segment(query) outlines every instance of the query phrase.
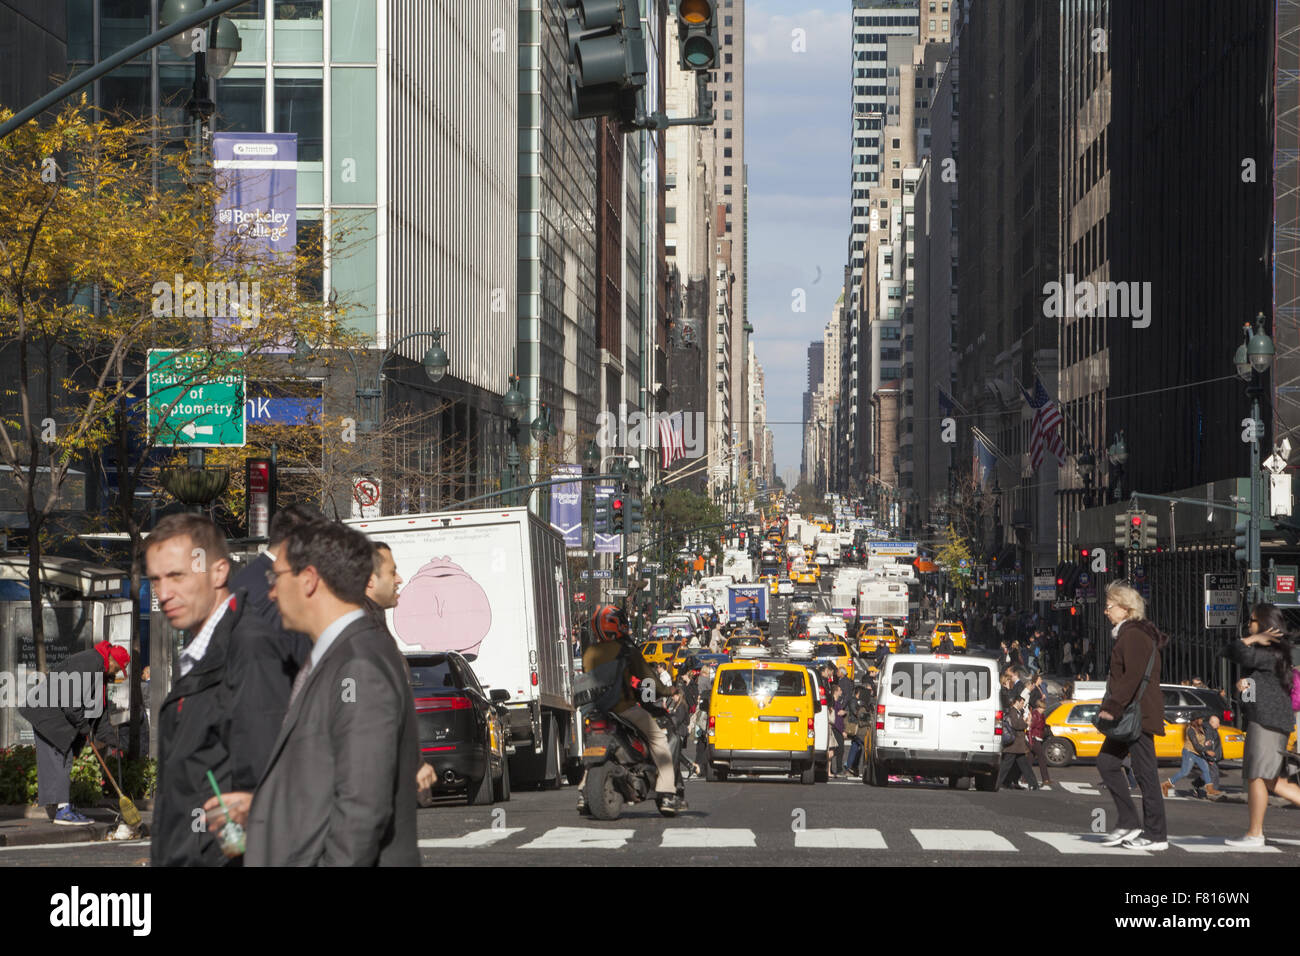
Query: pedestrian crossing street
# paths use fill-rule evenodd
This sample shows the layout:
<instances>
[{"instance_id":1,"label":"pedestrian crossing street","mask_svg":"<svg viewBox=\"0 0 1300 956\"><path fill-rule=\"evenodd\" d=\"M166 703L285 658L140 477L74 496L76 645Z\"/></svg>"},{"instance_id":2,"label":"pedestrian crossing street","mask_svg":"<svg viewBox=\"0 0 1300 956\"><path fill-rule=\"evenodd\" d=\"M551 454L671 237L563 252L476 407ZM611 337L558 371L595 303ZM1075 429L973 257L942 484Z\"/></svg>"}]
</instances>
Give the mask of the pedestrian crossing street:
<instances>
[{"instance_id":1,"label":"pedestrian crossing street","mask_svg":"<svg viewBox=\"0 0 1300 956\"><path fill-rule=\"evenodd\" d=\"M1063 855L1156 856L1160 853L1100 846L1103 834L1047 831L1027 831L1002 834L991 830L916 828L886 833L874 828L810 828L782 833L757 833L747 828L671 826L657 833L629 828L554 827L541 832L529 832L530 828L504 827L475 830L458 837L421 839L419 847L430 850L454 849L469 850L502 846L520 850L620 850L631 846L667 849L738 849L893 850L974 853L1016 853L1045 844ZM1225 846L1222 836L1171 835L1169 849L1195 854L1274 854L1286 852L1300 855L1300 840L1271 839L1263 848L1243 849Z\"/></svg>"}]
</instances>

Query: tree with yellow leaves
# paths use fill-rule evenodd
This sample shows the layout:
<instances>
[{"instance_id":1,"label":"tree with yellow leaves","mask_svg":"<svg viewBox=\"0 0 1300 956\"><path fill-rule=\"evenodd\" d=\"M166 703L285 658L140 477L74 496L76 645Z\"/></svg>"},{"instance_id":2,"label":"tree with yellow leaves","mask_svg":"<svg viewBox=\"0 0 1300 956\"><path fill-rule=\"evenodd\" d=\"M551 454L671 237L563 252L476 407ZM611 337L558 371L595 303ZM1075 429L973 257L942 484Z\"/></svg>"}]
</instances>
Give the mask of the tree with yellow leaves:
<instances>
[{"instance_id":1,"label":"tree with yellow leaves","mask_svg":"<svg viewBox=\"0 0 1300 956\"><path fill-rule=\"evenodd\" d=\"M303 335L338 348L353 344L337 307L303 291L321 268L319 253L275 258L233 240L218 248L212 214L220 185L193 167L190 153L173 149L175 137L152 121L97 116L83 100L67 105L44 125L28 123L0 141L0 367L5 370L0 426L0 462L5 495L25 514L28 528L28 576L37 667L46 670L39 573L44 533L55 512L73 507L65 487L73 465L94 461L110 444L117 447L118 516L132 543L132 601L139 601L143 526L135 491L152 462L151 450L183 423L172 415L188 391L222 374L269 380L282 372L286 352ZM136 413L146 396L149 349L176 349L181 360L167 404L147 419ZM133 710L139 695L138 668L132 668ZM242 395L230 415L244 415ZM139 652L133 613L133 657ZM13 114L0 109L0 122Z\"/></svg>"}]
</instances>

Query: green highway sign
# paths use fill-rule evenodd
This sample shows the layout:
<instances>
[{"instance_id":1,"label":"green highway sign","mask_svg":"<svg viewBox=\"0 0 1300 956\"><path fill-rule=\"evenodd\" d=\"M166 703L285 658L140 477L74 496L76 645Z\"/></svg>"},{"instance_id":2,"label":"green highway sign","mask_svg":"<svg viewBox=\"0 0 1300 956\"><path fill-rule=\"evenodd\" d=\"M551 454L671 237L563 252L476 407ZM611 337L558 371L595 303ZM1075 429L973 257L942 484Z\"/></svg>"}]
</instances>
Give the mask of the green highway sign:
<instances>
[{"instance_id":1,"label":"green highway sign","mask_svg":"<svg viewBox=\"0 0 1300 956\"><path fill-rule=\"evenodd\" d=\"M155 349L148 352L148 411L150 432L157 430L157 445L161 447L242 447L246 445L245 412L245 379L242 369L230 370L244 358L240 351L214 352Z\"/></svg>"}]
</instances>

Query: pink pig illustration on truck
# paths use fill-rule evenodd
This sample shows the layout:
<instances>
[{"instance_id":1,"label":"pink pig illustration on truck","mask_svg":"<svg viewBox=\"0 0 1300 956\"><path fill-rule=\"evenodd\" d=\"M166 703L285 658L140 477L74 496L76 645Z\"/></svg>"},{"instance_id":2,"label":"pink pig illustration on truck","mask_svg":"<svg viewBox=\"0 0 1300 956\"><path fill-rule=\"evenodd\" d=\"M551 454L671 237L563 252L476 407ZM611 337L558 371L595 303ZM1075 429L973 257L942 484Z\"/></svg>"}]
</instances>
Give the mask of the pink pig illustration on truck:
<instances>
[{"instance_id":1,"label":"pink pig illustration on truck","mask_svg":"<svg viewBox=\"0 0 1300 956\"><path fill-rule=\"evenodd\" d=\"M491 629L492 613L486 592L467 572L447 556L428 562L404 585L394 612L394 628L401 641L432 652L454 651L468 655L476 655L483 640Z\"/></svg>"}]
</instances>

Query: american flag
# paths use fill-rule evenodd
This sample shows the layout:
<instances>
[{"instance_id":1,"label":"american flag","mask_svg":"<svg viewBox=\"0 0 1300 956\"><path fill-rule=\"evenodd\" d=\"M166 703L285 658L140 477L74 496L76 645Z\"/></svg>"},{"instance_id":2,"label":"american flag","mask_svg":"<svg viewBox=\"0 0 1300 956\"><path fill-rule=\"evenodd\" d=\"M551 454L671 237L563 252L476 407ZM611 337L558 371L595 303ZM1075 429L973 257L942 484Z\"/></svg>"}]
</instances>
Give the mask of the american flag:
<instances>
[{"instance_id":1,"label":"american flag","mask_svg":"<svg viewBox=\"0 0 1300 956\"><path fill-rule=\"evenodd\" d=\"M1030 447L1032 470L1037 471L1042 462L1045 450L1051 451L1060 466L1065 463L1065 451L1060 429L1063 419L1061 412L1044 387L1040 378L1036 376L1034 392L1032 396L1022 388L1021 391L1030 407L1036 410L1031 428Z\"/></svg>"},{"instance_id":2,"label":"american flag","mask_svg":"<svg viewBox=\"0 0 1300 956\"><path fill-rule=\"evenodd\" d=\"M661 468L667 468L675 461L685 457L684 428L683 413L679 411L670 415L661 415L658 419L658 435L661 454Z\"/></svg>"}]
</instances>

